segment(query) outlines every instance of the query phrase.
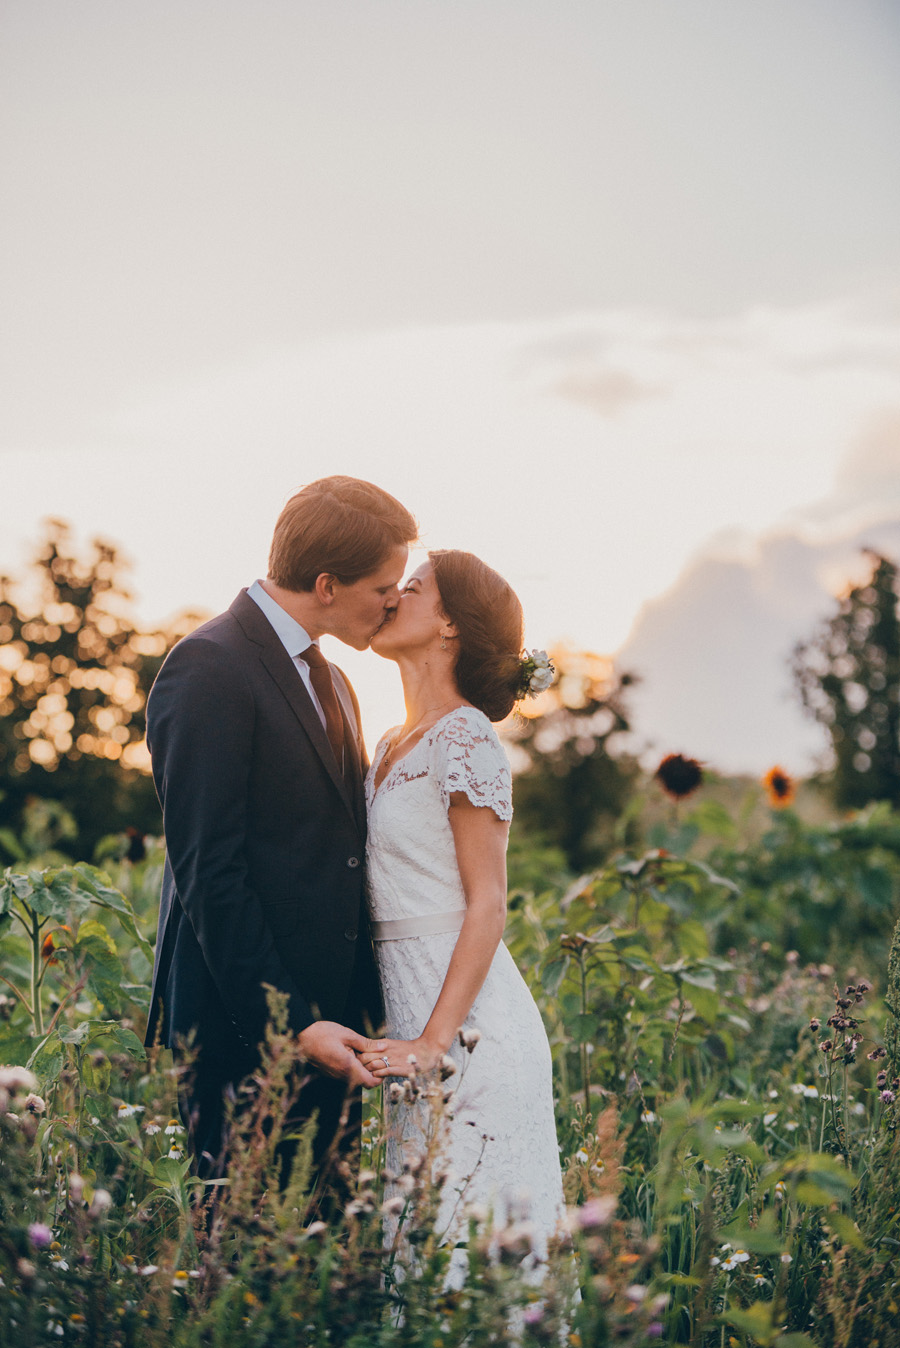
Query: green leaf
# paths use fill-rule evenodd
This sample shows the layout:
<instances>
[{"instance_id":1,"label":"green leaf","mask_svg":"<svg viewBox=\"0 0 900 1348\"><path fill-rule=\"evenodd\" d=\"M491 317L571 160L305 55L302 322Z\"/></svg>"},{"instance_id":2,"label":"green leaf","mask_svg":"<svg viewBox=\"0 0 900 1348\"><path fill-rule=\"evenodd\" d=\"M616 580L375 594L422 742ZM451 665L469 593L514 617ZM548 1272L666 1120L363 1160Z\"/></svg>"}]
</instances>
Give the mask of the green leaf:
<instances>
[{"instance_id":1,"label":"green leaf","mask_svg":"<svg viewBox=\"0 0 900 1348\"><path fill-rule=\"evenodd\" d=\"M729 1309L722 1314L720 1319L751 1335L762 1344L767 1345L772 1343L773 1329L773 1305L768 1302L757 1302L743 1310Z\"/></svg>"},{"instance_id":2,"label":"green leaf","mask_svg":"<svg viewBox=\"0 0 900 1348\"><path fill-rule=\"evenodd\" d=\"M14 833L9 828L0 828L0 843L5 849L17 862L21 862L25 860L25 853Z\"/></svg>"},{"instance_id":3,"label":"green leaf","mask_svg":"<svg viewBox=\"0 0 900 1348\"><path fill-rule=\"evenodd\" d=\"M541 970L541 986L548 996L553 997L558 991L567 966L568 961L564 959L557 959L546 963Z\"/></svg>"},{"instance_id":4,"label":"green leaf","mask_svg":"<svg viewBox=\"0 0 900 1348\"><path fill-rule=\"evenodd\" d=\"M118 1048L141 1061L146 1057L144 1048L140 1040L134 1032L123 1026L117 1021L93 1021L90 1037L90 1042L100 1044L110 1040Z\"/></svg>"},{"instance_id":5,"label":"green leaf","mask_svg":"<svg viewBox=\"0 0 900 1348\"><path fill-rule=\"evenodd\" d=\"M79 1046L85 1043L90 1035L92 1022L88 1021L82 1021L76 1027L64 1030L59 1032L59 1039L64 1043Z\"/></svg>"},{"instance_id":6,"label":"green leaf","mask_svg":"<svg viewBox=\"0 0 900 1348\"><path fill-rule=\"evenodd\" d=\"M845 1244L858 1249L864 1249L865 1245L855 1224L851 1218L845 1214L837 1212L830 1212L825 1219L826 1224L841 1240Z\"/></svg>"},{"instance_id":7,"label":"green leaf","mask_svg":"<svg viewBox=\"0 0 900 1348\"><path fill-rule=\"evenodd\" d=\"M736 825L727 809L720 802L712 800L704 800L690 813L689 820L697 826L703 835L719 837L730 842L738 837L738 832Z\"/></svg>"},{"instance_id":8,"label":"green leaf","mask_svg":"<svg viewBox=\"0 0 900 1348\"><path fill-rule=\"evenodd\" d=\"M154 1179L159 1183L168 1187L180 1185L190 1167L191 1162L189 1155L180 1161L169 1157L164 1157L157 1161L153 1168Z\"/></svg>"},{"instance_id":9,"label":"green leaf","mask_svg":"<svg viewBox=\"0 0 900 1348\"><path fill-rule=\"evenodd\" d=\"M601 1027L601 1019L598 1015L589 1013L579 1013L573 1020L570 1027L570 1032L575 1042L580 1044L592 1042L598 1037Z\"/></svg>"},{"instance_id":10,"label":"green leaf","mask_svg":"<svg viewBox=\"0 0 900 1348\"><path fill-rule=\"evenodd\" d=\"M65 1062L66 1051L58 1031L53 1031L40 1042L31 1055L27 1065L44 1083L49 1085L57 1080Z\"/></svg>"},{"instance_id":11,"label":"green leaf","mask_svg":"<svg viewBox=\"0 0 900 1348\"><path fill-rule=\"evenodd\" d=\"M806 1334L801 1332L791 1332L786 1334L780 1335L775 1340L774 1348L818 1348L814 1340Z\"/></svg>"}]
</instances>

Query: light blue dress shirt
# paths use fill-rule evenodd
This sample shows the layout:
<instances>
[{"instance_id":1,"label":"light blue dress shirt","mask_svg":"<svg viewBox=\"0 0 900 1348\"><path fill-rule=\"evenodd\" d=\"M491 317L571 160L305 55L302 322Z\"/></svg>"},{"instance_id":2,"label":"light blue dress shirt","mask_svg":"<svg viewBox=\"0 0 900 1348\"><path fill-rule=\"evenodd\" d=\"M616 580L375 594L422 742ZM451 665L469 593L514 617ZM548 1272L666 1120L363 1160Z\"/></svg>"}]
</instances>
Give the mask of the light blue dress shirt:
<instances>
[{"instance_id":1,"label":"light blue dress shirt","mask_svg":"<svg viewBox=\"0 0 900 1348\"><path fill-rule=\"evenodd\" d=\"M324 727L326 723L325 715L312 684L309 665L302 655L313 643L305 629L280 606L265 590L260 580L256 580L247 590L248 597L255 602L269 622L296 667Z\"/></svg>"}]
</instances>

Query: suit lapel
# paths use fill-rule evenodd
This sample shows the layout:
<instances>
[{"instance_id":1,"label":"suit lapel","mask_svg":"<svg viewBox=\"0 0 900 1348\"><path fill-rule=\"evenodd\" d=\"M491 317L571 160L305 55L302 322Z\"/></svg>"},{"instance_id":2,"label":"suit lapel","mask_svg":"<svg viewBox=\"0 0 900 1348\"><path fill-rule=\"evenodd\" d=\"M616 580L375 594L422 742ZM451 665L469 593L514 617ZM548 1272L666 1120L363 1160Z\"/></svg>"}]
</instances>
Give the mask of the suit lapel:
<instances>
[{"instance_id":1,"label":"suit lapel","mask_svg":"<svg viewBox=\"0 0 900 1348\"><path fill-rule=\"evenodd\" d=\"M259 647L260 660L277 686L300 723L337 789L343 802L355 823L359 824L352 787L346 782L335 760L326 732L297 668L263 613L246 592L242 591L230 607L248 638ZM345 716L345 734L347 729Z\"/></svg>"}]
</instances>

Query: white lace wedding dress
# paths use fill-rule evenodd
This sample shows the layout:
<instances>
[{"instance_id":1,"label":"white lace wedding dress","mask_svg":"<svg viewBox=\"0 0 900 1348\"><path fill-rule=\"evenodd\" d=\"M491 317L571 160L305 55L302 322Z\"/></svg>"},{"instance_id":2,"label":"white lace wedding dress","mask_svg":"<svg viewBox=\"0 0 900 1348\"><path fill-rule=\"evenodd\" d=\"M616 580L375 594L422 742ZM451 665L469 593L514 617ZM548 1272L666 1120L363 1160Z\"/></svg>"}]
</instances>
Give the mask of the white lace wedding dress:
<instances>
[{"instance_id":1,"label":"white lace wedding dress","mask_svg":"<svg viewBox=\"0 0 900 1348\"><path fill-rule=\"evenodd\" d=\"M458 869L448 811L451 793L462 792L478 807L492 809L504 822L512 817L510 767L489 719L472 707L461 707L443 718L387 773L376 792L375 777L395 731L380 740L366 783L369 826L367 852L369 906L389 1036L412 1040L421 1034L440 992L467 904ZM539 1011L506 946L501 943L463 1028L481 1032L471 1055L457 1041L450 1051L459 1071L445 1083L453 1091L443 1157L450 1176L444 1188L436 1229L452 1243L466 1235L468 1207L491 1209L495 1226L527 1217L533 1228L533 1264L537 1267L563 1212L560 1164L553 1108L550 1049ZM389 1103L388 1173L398 1177L407 1163L423 1153L431 1122L427 1101ZM461 1282L466 1266L464 1251L454 1253L450 1281Z\"/></svg>"}]
</instances>

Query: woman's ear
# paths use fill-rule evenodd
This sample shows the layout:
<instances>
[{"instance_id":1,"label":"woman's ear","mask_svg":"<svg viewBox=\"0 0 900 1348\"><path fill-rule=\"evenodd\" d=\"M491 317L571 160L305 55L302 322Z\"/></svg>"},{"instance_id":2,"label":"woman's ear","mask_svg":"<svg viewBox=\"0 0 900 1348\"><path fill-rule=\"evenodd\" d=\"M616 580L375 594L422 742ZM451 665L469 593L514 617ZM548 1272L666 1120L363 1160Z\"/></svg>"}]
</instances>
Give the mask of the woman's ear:
<instances>
[{"instance_id":1,"label":"woman's ear","mask_svg":"<svg viewBox=\"0 0 900 1348\"><path fill-rule=\"evenodd\" d=\"M455 623L446 620L442 626L439 635L445 640L458 639L459 634L458 629Z\"/></svg>"}]
</instances>

